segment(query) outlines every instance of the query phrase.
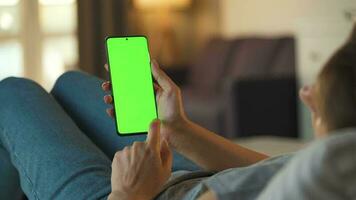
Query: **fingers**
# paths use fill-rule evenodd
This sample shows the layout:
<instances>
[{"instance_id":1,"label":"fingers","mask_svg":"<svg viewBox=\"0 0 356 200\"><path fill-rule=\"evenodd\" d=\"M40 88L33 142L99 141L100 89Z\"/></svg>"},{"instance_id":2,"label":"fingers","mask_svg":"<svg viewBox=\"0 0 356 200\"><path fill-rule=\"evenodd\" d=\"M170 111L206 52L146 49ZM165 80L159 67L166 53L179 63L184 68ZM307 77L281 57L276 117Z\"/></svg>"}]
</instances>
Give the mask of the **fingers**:
<instances>
[{"instance_id":1,"label":"fingers","mask_svg":"<svg viewBox=\"0 0 356 200\"><path fill-rule=\"evenodd\" d=\"M169 146L167 141L165 140L164 139L161 143L161 156L162 164L164 167L171 168L172 164L173 157L172 152Z\"/></svg>"},{"instance_id":2,"label":"fingers","mask_svg":"<svg viewBox=\"0 0 356 200\"><path fill-rule=\"evenodd\" d=\"M104 82L103 82L101 86L104 91L107 92L111 92L112 88L111 82L110 81L106 81ZM105 95L103 99L106 104L111 104L113 103L113 99L111 95ZM114 118L115 114L114 116L114 109L112 108L108 108L107 110L106 108L106 112L110 117ZM108 65L106 64L105 63L104 67L108 72Z\"/></svg>"},{"instance_id":3,"label":"fingers","mask_svg":"<svg viewBox=\"0 0 356 200\"><path fill-rule=\"evenodd\" d=\"M106 112L110 117L114 118L115 117L114 110L113 108L108 108L107 110L106 108Z\"/></svg>"},{"instance_id":4,"label":"fingers","mask_svg":"<svg viewBox=\"0 0 356 200\"><path fill-rule=\"evenodd\" d=\"M160 158L163 167L167 169L171 169L173 157L172 152L166 140L161 141L160 134L160 120L156 119L151 123L146 142L148 146L152 149L156 150L157 154Z\"/></svg>"},{"instance_id":5,"label":"fingers","mask_svg":"<svg viewBox=\"0 0 356 200\"><path fill-rule=\"evenodd\" d=\"M161 94L163 90L158 84L154 83L154 89L156 97L156 99L159 98L159 97Z\"/></svg>"},{"instance_id":6,"label":"fingers","mask_svg":"<svg viewBox=\"0 0 356 200\"><path fill-rule=\"evenodd\" d=\"M148 135L146 141L149 147L154 148L152 149L159 150L160 148L160 120L156 119L150 124L150 130L149 128Z\"/></svg>"},{"instance_id":7,"label":"fingers","mask_svg":"<svg viewBox=\"0 0 356 200\"><path fill-rule=\"evenodd\" d=\"M113 102L112 96L110 95L105 95L104 98L103 97L105 103L108 104L112 104Z\"/></svg>"},{"instance_id":8,"label":"fingers","mask_svg":"<svg viewBox=\"0 0 356 200\"><path fill-rule=\"evenodd\" d=\"M114 155L112 165L112 167L116 166L114 165L117 164L119 160L121 155L120 156L121 152L122 151L117 151Z\"/></svg>"},{"instance_id":9,"label":"fingers","mask_svg":"<svg viewBox=\"0 0 356 200\"><path fill-rule=\"evenodd\" d=\"M113 100L111 95L105 95L104 98L104 102L107 104L113 104ZM114 109L112 108L108 108L107 110L106 108L106 112L110 117L114 118L115 114L114 116Z\"/></svg>"},{"instance_id":10,"label":"fingers","mask_svg":"<svg viewBox=\"0 0 356 200\"><path fill-rule=\"evenodd\" d=\"M132 145L131 148L132 146L132 156L134 159L137 158L144 156L145 154L144 152L147 150L146 145L146 143L144 142L135 141Z\"/></svg>"},{"instance_id":11,"label":"fingers","mask_svg":"<svg viewBox=\"0 0 356 200\"><path fill-rule=\"evenodd\" d=\"M163 89L156 83L154 83L154 88L156 92L161 89Z\"/></svg>"},{"instance_id":12,"label":"fingers","mask_svg":"<svg viewBox=\"0 0 356 200\"><path fill-rule=\"evenodd\" d=\"M110 81L106 81L102 83L102 86L101 86L104 91L109 92L111 91L112 86Z\"/></svg>"},{"instance_id":13,"label":"fingers","mask_svg":"<svg viewBox=\"0 0 356 200\"><path fill-rule=\"evenodd\" d=\"M152 73L154 78L162 89L168 91L170 91L176 87L177 87L174 82L170 79L166 73L160 69L158 63L154 60L151 61L151 65Z\"/></svg>"},{"instance_id":14,"label":"fingers","mask_svg":"<svg viewBox=\"0 0 356 200\"><path fill-rule=\"evenodd\" d=\"M110 91L111 89L111 83L108 81L107 81L102 84L102 87L105 92L106 91ZM111 104L113 103L113 99L111 95L105 95L103 99L106 104ZM112 108L108 108L107 110L106 108L106 112L110 117L114 117L114 109Z\"/></svg>"}]
</instances>

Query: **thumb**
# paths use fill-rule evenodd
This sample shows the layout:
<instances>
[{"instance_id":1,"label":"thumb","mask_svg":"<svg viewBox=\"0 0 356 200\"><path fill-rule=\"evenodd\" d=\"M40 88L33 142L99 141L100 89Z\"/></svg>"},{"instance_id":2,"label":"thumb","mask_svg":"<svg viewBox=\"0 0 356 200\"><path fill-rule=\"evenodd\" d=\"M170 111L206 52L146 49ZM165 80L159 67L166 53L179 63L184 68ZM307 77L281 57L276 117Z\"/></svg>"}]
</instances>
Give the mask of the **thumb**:
<instances>
[{"instance_id":1,"label":"thumb","mask_svg":"<svg viewBox=\"0 0 356 200\"><path fill-rule=\"evenodd\" d=\"M170 169L172 165L173 155L172 157L172 152L169 146L167 141L166 140L162 140L161 145L161 159L163 167L165 167L166 169L166 167Z\"/></svg>"}]
</instances>

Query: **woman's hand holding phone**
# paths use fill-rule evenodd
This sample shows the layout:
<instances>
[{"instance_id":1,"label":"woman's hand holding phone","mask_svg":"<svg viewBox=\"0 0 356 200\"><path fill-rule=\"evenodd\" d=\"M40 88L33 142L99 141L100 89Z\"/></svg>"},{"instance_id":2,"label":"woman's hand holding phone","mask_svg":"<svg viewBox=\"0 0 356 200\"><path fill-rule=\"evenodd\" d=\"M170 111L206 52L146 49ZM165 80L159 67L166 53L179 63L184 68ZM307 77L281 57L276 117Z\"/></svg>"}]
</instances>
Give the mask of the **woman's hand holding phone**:
<instances>
[{"instance_id":1,"label":"woman's hand holding phone","mask_svg":"<svg viewBox=\"0 0 356 200\"><path fill-rule=\"evenodd\" d=\"M159 66L157 62L154 59L151 63L151 68L153 76L156 82L154 85L156 96L156 100L158 111L158 116L162 123L161 128L161 132L162 138L168 142L170 146L178 150L180 144L184 138L184 130L187 125L189 121L186 116L183 107L181 93L180 89L168 76ZM102 84L103 91L111 92L111 84L108 80ZM104 96L104 102L108 104L113 104L113 99L110 94ZM114 117L114 112L113 108L108 108L106 111L109 116ZM108 70L108 65L105 65L106 70Z\"/></svg>"}]
</instances>

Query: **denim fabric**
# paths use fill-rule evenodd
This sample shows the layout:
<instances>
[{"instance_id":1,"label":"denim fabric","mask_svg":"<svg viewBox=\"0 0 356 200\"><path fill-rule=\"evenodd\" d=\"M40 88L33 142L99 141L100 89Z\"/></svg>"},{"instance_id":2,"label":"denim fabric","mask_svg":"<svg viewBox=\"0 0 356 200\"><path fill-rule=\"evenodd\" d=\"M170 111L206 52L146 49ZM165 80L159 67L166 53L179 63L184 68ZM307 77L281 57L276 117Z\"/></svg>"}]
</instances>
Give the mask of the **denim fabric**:
<instances>
[{"instance_id":1,"label":"denim fabric","mask_svg":"<svg viewBox=\"0 0 356 200\"><path fill-rule=\"evenodd\" d=\"M60 77L50 95L37 84L30 80L19 78L8 78L0 82L0 141L2 148L0 148L0 175L6 174L6 178L0 178L0 199L12 199L16 196L4 196L11 194L16 195L17 186L19 177L22 189L29 199L98 199L105 198L110 192L111 158L115 152L137 140L144 140L146 136L119 137L116 133L113 120L107 117L105 111L106 106L102 101L104 93L100 87L102 80L96 78L80 72L68 72ZM173 170L181 169L186 170L195 170L199 167L175 152Z\"/></svg>"},{"instance_id":2,"label":"denim fabric","mask_svg":"<svg viewBox=\"0 0 356 200\"><path fill-rule=\"evenodd\" d=\"M0 199L9 200L13 200L20 199L22 192L20 188L20 184L17 171L15 167L11 164L10 158L6 150L0 147Z\"/></svg>"},{"instance_id":3,"label":"denim fabric","mask_svg":"<svg viewBox=\"0 0 356 200\"><path fill-rule=\"evenodd\" d=\"M110 192L110 175L111 171L110 167L111 163L109 158L82 132L54 99L40 87L35 83L29 80L14 78L8 78L1 82L0 87L0 139L3 146L9 154L13 165L15 166L19 174L21 187L26 195L29 199L96 199L105 198Z\"/></svg>"}]
</instances>

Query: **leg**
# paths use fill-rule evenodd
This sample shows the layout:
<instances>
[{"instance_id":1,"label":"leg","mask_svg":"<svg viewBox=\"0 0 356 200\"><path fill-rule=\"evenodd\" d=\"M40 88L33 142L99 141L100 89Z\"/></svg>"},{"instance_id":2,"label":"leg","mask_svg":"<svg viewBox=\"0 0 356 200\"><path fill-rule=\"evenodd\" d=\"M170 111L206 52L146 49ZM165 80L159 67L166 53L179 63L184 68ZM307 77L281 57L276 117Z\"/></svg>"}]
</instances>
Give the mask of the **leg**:
<instances>
[{"instance_id":1,"label":"leg","mask_svg":"<svg viewBox=\"0 0 356 200\"><path fill-rule=\"evenodd\" d=\"M26 195L31 199L92 199L105 198L110 192L110 168L111 162L79 129L71 119L61 108L51 96L35 83L25 79L9 78L0 82L0 141L2 145L10 155L11 161L18 171L20 178L21 186Z\"/></svg>"},{"instance_id":2,"label":"leg","mask_svg":"<svg viewBox=\"0 0 356 200\"><path fill-rule=\"evenodd\" d=\"M21 190L20 185L18 173L16 169L12 164L10 160L9 156L5 149L4 150L1 146L0 149L0 199L20 199L21 195L23 194Z\"/></svg>"},{"instance_id":3,"label":"leg","mask_svg":"<svg viewBox=\"0 0 356 200\"><path fill-rule=\"evenodd\" d=\"M81 129L105 154L110 158L112 158L115 152L137 140L141 141L146 139L144 135L124 137L121 137L116 134L114 120L112 120L106 115L105 110L107 106L102 99L105 94L101 89L101 84L103 81L97 78L81 72L67 72L58 79L51 93ZM181 155L175 152L174 155L173 170L195 170L199 169L195 164Z\"/></svg>"}]
</instances>

